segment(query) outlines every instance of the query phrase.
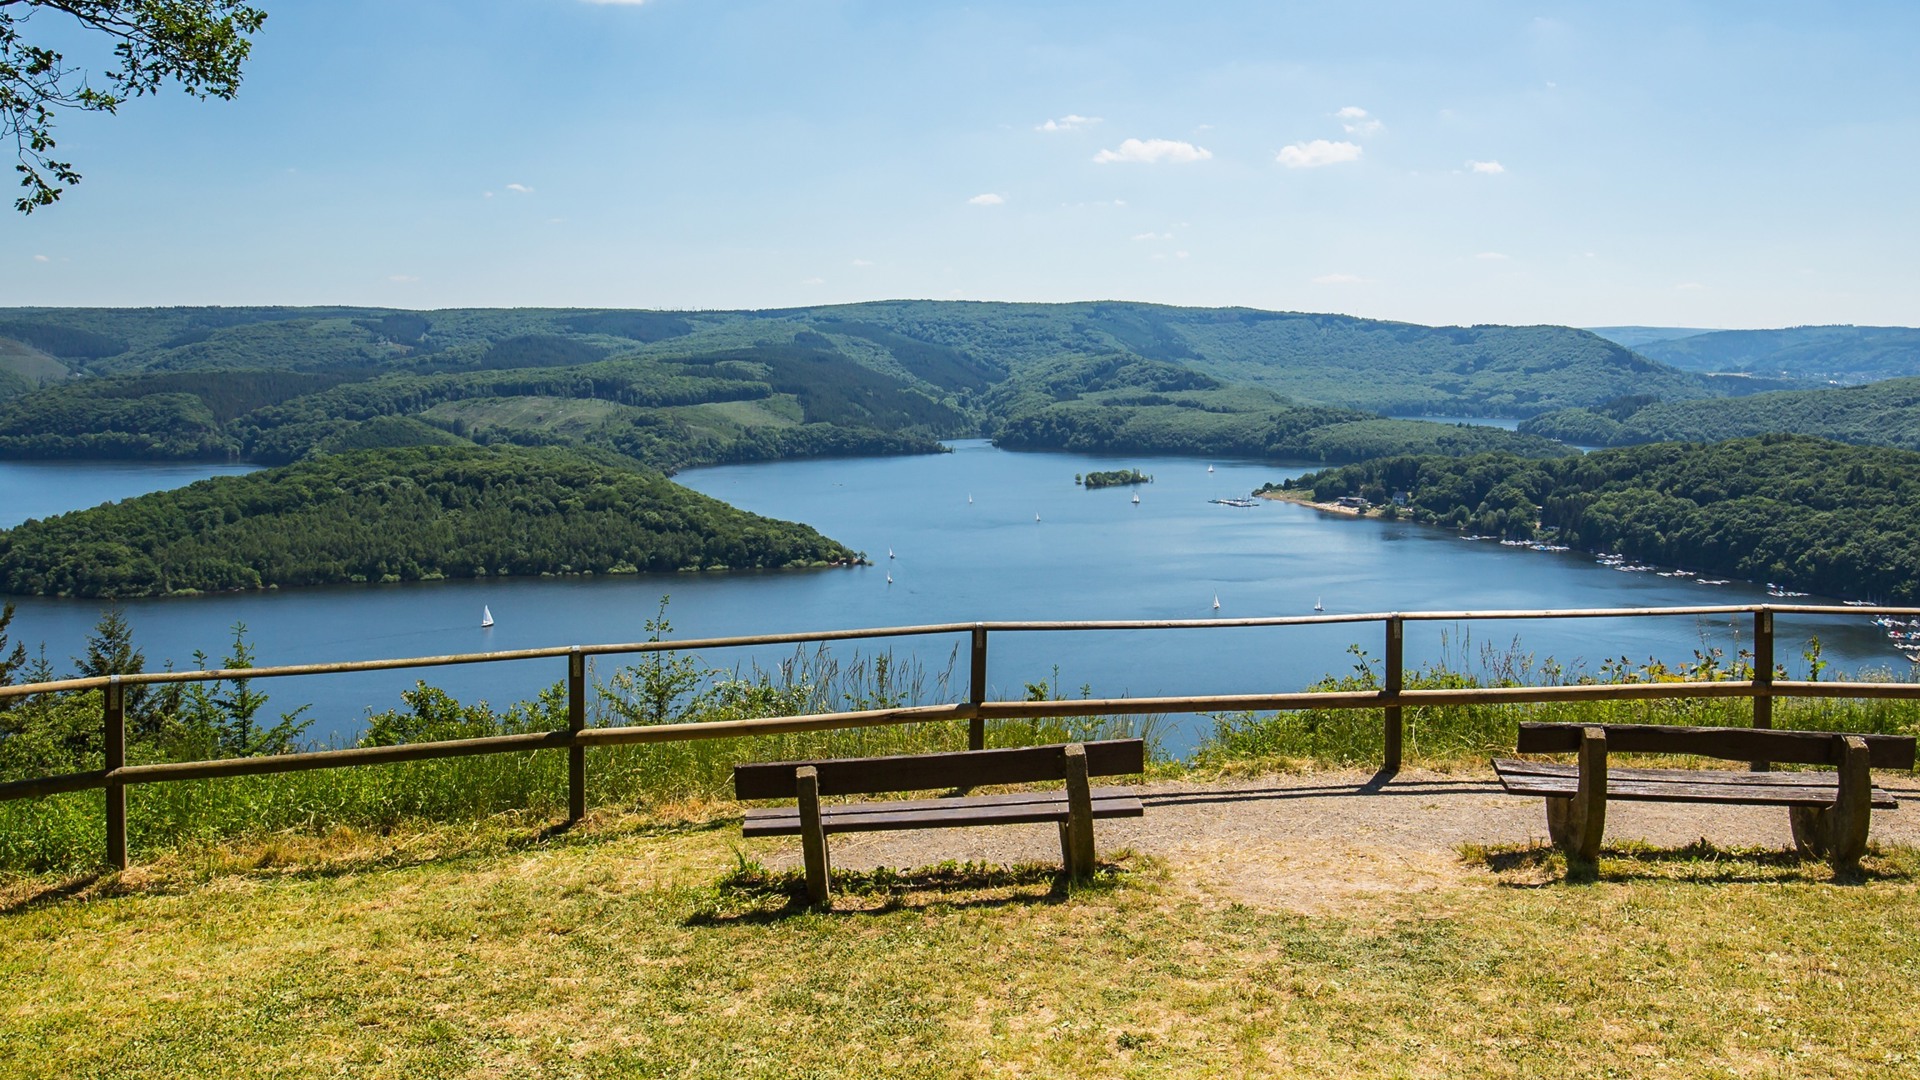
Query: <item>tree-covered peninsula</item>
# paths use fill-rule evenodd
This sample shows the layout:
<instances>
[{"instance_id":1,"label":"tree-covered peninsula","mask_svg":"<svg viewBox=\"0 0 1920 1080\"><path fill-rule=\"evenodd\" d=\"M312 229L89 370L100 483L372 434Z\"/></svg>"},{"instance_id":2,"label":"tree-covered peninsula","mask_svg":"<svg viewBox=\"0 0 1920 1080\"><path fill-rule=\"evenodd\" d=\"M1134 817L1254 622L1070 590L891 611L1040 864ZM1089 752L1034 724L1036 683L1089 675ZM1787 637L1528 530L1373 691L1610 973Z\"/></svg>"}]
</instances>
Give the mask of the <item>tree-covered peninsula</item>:
<instances>
[{"instance_id":1,"label":"tree-covered peninsula","mask_svg":"<svg viewBox=\"0 0 1920 1080\"><path fill-rule=\"evenodd\" d=\"M118 503L20 525L0 534L0 589L14 594L127 597L214 590L500 576L816 566L852 562L857 554L805 526L746 513L646 472L552 448L417 447L337 454L244 476L216 478Z\"/></svg>"},{"instance_id":2,"label":"tree-covered peninsula","mask_svg":"<svg viewBox=\"0 0 1920 1080\"><path fill-rule=\"evenodd\" d=\"M1533 460L1502 454L1461 459L1429 456L1385 458L1310 474L1283 486L1311 492L1319 502L1356 495L1381 504L1403 493L1406 513L1419 521L1507 537L1551 539L1585 550L1617 552L1637 560L1759 581L1773 581L1816 592L1902 603L1920 601L1920 453L1850 445L1804 436L1773 435L1710 444L1660 443L1596 452L1577 458Z\"/></svg>"}]
</instances>

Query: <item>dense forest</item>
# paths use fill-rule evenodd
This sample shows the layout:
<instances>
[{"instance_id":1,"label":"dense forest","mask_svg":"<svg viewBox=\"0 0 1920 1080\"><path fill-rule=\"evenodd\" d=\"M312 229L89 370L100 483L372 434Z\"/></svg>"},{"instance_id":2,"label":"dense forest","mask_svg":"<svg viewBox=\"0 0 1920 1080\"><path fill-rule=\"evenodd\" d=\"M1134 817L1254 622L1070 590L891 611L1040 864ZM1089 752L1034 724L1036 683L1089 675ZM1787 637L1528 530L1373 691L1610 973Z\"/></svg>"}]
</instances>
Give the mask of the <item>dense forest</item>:
<instances>
[{"instance_id":1,"label":"dense forest","mask_svg":"<svg viewBox=\"0 0 1920 1080\"><path fill-rule=\"evenodd\" d=\"M265 587L497 576L819 566L852 561L856 554L805 526L748 514L674 484L661 476L557 449L426 447L345 453L242 476L229 476L18 526L0 534L0 590L18 594L124 597Z\"/></svg>"},{"instance_id":2,"label":"dense forest","mask_svg":"<svg viewBox=\"0 0 1920 1080\"><path fill-rule=\"evenodd\" d=\"M0 456L48 458L241 459L276 465L347 449L438 444L552 445L607 450L668 472L693 465L819 455L936 452L939 438L986 434L1009 446L1352 460L1381 453L1556 452L1548 442L1497 432L1388 421L1372 410L1518 414L1602 403L1632 388L1678 400L1721 393L1707 381L1659 366L1585 332L1549 327L1433 328L1350 318L1117 303L1050 305L889 302L814 309L752 312L487 310L400 312L365 309L17 309L0 312Z\"/></svg>"},{"instance_id":3,"label":"dense forest","mask_svg":"<svg viewBox=\"0 0 1920 1080\"><path fill-rule=\"evenodd\" d=\"M1636 560L1791 586L1808 591L1902 603L1920 602L1920 453L1863 447L1803 436L1772 435L1710 444L1657 443L1554 460L1531 460L1503 454L1467 458L1393 457L1322 471L1281 486L1309 490L1321 501L1355 494L1380 503L1403 491L1406 513L1417 520L1492 535L1556 540L1586 550L1619 552Z\"/></svg>"},{"instance_id":4,"label":"dense forest","mask_svg":"<svg viewBox=\"0 0 1920 1080\"><path fill-rule=\"evenodd\" d=\"M1920 375L1920 328L1837 325L1797 327L1773 330L1732 330L1685 334L1669 340L1645 341L1633 347L1642 355L1691 372L1740 372L1783 377L1811 383L1853 383Z\"/></svg>"},{"instance_id":5,"label":"dense forest","mask_svg":"<svg viewBox=\"0 0 1920 1080\"><path fill-rule=\"evenodd\" d=\"M1920 450L1920 378L1902 378L1850 387L1766 393L1738 398L1661 402L1636 396L1590 408L1562 410L1523 421L1519 430L1585 446L1616 446L1659 441L1711 441L1781 432L1812 435L1844 442Z\"/></svg>"}]
</instances>

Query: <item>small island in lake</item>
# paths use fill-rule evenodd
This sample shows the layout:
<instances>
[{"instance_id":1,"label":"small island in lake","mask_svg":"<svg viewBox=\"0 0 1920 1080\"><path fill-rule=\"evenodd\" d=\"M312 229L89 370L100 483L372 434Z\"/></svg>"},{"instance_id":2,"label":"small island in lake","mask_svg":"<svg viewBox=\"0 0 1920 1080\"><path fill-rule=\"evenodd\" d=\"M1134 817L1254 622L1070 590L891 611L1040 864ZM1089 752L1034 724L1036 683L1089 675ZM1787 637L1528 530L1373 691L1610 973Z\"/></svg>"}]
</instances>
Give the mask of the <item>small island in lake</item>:
<instances>
[{"instance_id":1,"label":"small island in lake","mask_svg":"<svg viewBox=\"0 0 1920 1080\"><path fill-rule=\"evenodd\" d=\"M1080 483L1088 490L1116 486L1124 486L1151 483L1153 478L1135 469L1094 472L1076 476L1076 483Z\"/></svg>"}]
</instances>

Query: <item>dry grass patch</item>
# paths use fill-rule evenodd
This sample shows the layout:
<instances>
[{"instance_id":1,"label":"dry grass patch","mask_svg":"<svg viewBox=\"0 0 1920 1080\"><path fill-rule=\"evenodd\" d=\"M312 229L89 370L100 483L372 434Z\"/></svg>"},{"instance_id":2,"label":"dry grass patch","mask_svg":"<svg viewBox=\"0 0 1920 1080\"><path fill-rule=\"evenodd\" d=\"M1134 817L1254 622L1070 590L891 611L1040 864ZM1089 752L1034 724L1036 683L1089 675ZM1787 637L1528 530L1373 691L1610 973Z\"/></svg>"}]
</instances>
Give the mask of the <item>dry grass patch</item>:
<instances>
[{"instance_id":1,"label":"dry grass patch","mask_svg":"<svg viewBox=\"0 0 1920 1080\"><path fill-rule=\"evenodd\" d=\"M1836 887L1812 864L1785 865L1766 853L1608 850L1596 881L1568 885L1550 856L1526 849L1470 851L1461 884L1418 894L1358 895L1320 914L1265 910L1194 896L1167 862L1119 852L1094 886L1063 890L1052 865L945 864L844 874L831 911L800 905L798 876L761 867L772 846L742 842L731 824L609 813L562 834L514 819L450 835L332 835L190 855L76 889L47 881L10 883L0 925L0 1076L702 1077L1254 1076L1905 1075L1920 1061L1920 945L1915 851L1877 850L1862 882Z\"/></svg>"}]
</instances>

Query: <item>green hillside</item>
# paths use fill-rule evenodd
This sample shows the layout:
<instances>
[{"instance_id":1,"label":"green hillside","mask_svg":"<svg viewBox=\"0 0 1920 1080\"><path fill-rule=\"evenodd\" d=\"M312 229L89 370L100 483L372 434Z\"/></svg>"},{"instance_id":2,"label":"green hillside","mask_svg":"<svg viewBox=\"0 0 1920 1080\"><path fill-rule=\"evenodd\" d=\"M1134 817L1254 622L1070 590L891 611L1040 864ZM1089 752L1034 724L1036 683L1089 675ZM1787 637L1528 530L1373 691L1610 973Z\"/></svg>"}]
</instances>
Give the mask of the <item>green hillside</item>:
<instances>
[{"instance_id":1,"label":"green hillside","mask_svg":"<svg viewBox=\"0 0 1920 1080\"><path fill-rule=\"evenodd\" d=\"M1651 402L1631 398L1596 409L1564 410L1523 421L1520 430L1581 445L1612 446L1671 440L1705 442L1774 433L1811 435L1843 442L1920 450L1920 378L1903 378L1850 387L1766 393L1746 397L1679 402Z\"/></svg>"},{"instance_id":2,"label":"green hillside","mask_svg":"<svg viewBox=\"0 0 1920 1080\"><path fill-rule=\"evenodd\" d=\"M519 371L571 371L610 359L668 364L669 373L747 378L804 403L807 421L890 432L954 433L992 426L980 396L1036 365L1072 356L1118 354L1176 365L1231 383L1265 387L1293 402L1394 414L1526 416L1642 392L1675 401L1734 392L1645 358L1585 331L1562 327L1431 327L1342 316L1108 302L1057 304L890 301L803 309L709 312L454 309L422 312L335 308L0 309L0 331L97 378L170 373L284 371L354 381L401 375L428 377Z\"/></svg>"},{"instance_id":3,"label":"green hillside","mask_svg":"<svg viewBox=\"0 0 1920 1080\"><path fill-rule=\"evenodd\" d=\"M1748 372L1768 376L1780 376L1803 381L1853 383L1920 375L1920 328L1843 326L1808 326L1774 330L1734 330L1713 332L1638 346L1644 355L1688 371Z\"/></svg>"},{"instance_id":4,"label":"green hillside","mask_svg":"<svg viewBox=\"0 0 1920 1080\"><path fill-rule=\"evenodd\" d=\"M470 577L815 566L852 560L854 553L805 526L747 514L649 473L600 463L558 449L482 448L468 446L339 453L292 466L201 481L193 485L21 525L0 535L0 590L15 594L126 597L213 590Z\"/></svg>"}]
</instances>

